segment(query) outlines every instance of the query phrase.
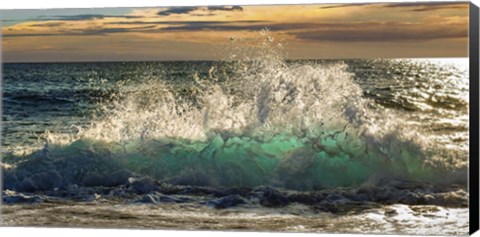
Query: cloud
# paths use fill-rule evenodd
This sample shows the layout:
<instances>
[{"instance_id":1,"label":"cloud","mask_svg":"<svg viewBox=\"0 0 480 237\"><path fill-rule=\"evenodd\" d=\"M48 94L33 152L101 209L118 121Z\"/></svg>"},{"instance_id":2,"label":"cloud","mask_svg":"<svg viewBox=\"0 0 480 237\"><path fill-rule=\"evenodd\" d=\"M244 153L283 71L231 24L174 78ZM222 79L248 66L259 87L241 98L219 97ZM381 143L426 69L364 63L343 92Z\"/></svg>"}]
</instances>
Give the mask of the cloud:
<instances>
[{"instance_id":1,"label":"cloud","mask_svg":"<svg viewBox=\"0 0 480 237\"><path fill-rule=\"evenodd\" d=\"M409 3L394 3L386 4L385 7L392 8L414 8L409 10L410 11L431 11L447 9L467 9L468 7L468 3L466 2L428 2L418 3L413 2Z\"/></svg>"},{"instance_id":2,"label":"cloud","mask_svg":"<svg viewBox=\"0 0 480 237\"><path fill-rule=\"evenodd\" d=\"M134 27L124 28L120 27L112 28L89 28L82 30L69 30L65 29L61 30L57 33L24 33L4 34L3 36L4 38L15 37L36 37L59 36L86 36L101 35L105 35L115 33L143 32L147 32L155 26L142 26L140 27Z\"/></svg>"},{"instance_id":3,"label":"cloud","mask_svg":"<svg viewBox=\"0 0 480 237\"><path fill-rule=\"evenodd\" d=\"M6 27L7 26L13 25L17 23L20 23L21 21L22 20L6 19L0 19L0 26Z\"/></svg>"},{"instance_id":4,"label":"cloud","mask_svg":"<svg viewBox=\"0 0 480 237\"><path fill-rule=\"evenodd\" d=\"M213 24L201 22L191 22L188 24L175 26L171 26L160 29L163 31L200 31L205 30L226 31L257 31L262 29L268 26L264 25L245 25L223 24Z\"/></svg>"},{"instance_id":5,"label":"cloud","mask_svg":"<svg viewBox=\"0 0 480 237\"><path fill-rule=\"evenodd\" d=\"M226 24L247 23L266 23L270 21L252 20L239 20L237 21L125 21L113 22L109 22L106 24L113 25L149 25L153 24L166 25L179 25L198 24L200 23L205 24Z\"/></svg>"},{"instance_id":6,"label":"cloud","mask_svg":"<svg viewBox=\"0 0 480 237\"><path fill-rule=\"evenodd\" d=\"M132 21L110 22L107 24L116 25L164 25L167 27L159 28L153 32L159 32L176 31L180 31L184 32L193 31L212 30L219 31L257 31L267 27L271 26L270 21L252 20L240 20L236 21ZM281 26L278 27L272 26L276 30L285 29Z\"/></svg>"},{"instance_id":7,"label":"cloud","mask_svg":"<svg viewBox=\"0 0 480 237\"><path fill-rule=\"evenodd\" d=\"M45 33L16 33L14 34L3 34L2 36L3 38L18 37L35 37L40 36L38 37L49 36L59 36L64 34Z\"/></svg>"},{"instance_id":8,"label":"cloud","mask_svg":"<svg viewBox=\"0 0 480 237\"><path fill-rule=\"evenodd\" d=\"M24 32L10 32L3 35L5 38L14 37L33 37L37 36L41 37L54 36L70 36L74 35L79 36L83 35L87 36L96 35L104 35L118 33L136 33L134 32L149 33L182 32L192 32L205 30L226 31L257 31L269 26L270 22L257 20L239 20L237 21L129 21L107 22L94 28L73 28L64 22L38 22L28 25L28 27L36 27L36 31ZM285 29L284 25L283 26L275 27L276 30ZM9 31L13 31L13 29L9 27ZM288 26L292 28L297 26Z\"/></svg>"},{"instance_id":9,"label":"cloud","mask_svg":"<svg viewBox=\"0 0 480 237\"><path fill-rule=\"evenodd\" d=\"M247 6L205 6L183 7L141 8L124 10L112 9L86 9L24 12L14 11L4 16L3 40L9 61L32 61L32 49L41 49L37 59L60 60L76 59L78 54L89 60L110 59L136 59L155 53L151 58L177 59L179 54L185 55L185 59L192 58L192 51L198 51L198 58L216 58L208 53L211 45L226 42L232 35L239 38L257 38L259 29L270 28L274 37L289 43L288 52L294 58L337 56L337 51L349 53L353 50L366 56L371 55L404 56L411 52L413 56L465 55L468 30L468 11L461 10L468 6L467 3L378 3L271 6L267 7ZM49 49L49 47L72 47L70 51ZM19 24L7 24L6 20L14 20Z\"/></svg>"},{"instance_id":10,"label":"cloud","mask_svg":"<svg viewBox=\"0 0 480 237\"><path fill-rule=\"evenodd\" d=\"M104 35L120 33L133 33L138 32L148 34L158 34L172 32L191 33L204 31L215 32L246 31L252 32L267 28L274 32L292 36L299 40L314 41L364 42L407 41L415 41L450 38L468 37L467 23L464 19L448 20L448 17L440 18L424 18L417 22L399 22L395 21L385 22L376 21L366 22L357 21L336 23L330 22L321 23L309 22L294 23L290 22L281 23L275 22L275 19L267 20L255 20L251 18L242 18L228 22L228 17L223 20L215 20L193 21L191 17L192 13L223 11L243 11L243 8L236 6L210 6L208 7L178 7L166 8L159 12L156 8L152 13L157 15L188 14L185 18L181 17L174 21L168 21L160 17L144 17L137 15L93 14L63 15L54 15L47 18L40 16L41 20L30 24L25 28L13 31L9 27L10 32L6 32L5 37L57 36L66 35ZM453 5L457 6L457 3L389 3L382 5L392 8L405 8L415 10L428 6L441 7ZM97 20L94 28L85 28L87 24L80 22L93 19ZM324 7L346 7L370 4L359 3L361 4L340 4ZM80 21L74 25L68 21ZM58 21L52 22L47 22L54 19Z\"/></svg>"},{"instance_id":11,"label":"cloud","mask_svg":"<svg viewBox=\"0 0 480 237\"><path fill-rule=\"evenodd\" d=\"M331 9L336 8L353 7L366 5L377 4L375 3L353 3L351 4L340 4L324 6L320 7L320 9Z\"/></svg>"},{"instance_id":12,"label":"cloud","mask_svg":"<svg viewBox=\"0 0 480 237\"><path fill-rule=\"evenodd\" d=\"M144 26L140 27L124 28L119 27L115 28L110 28L92 29L88 29L82 32L82 34L89 35L103 35L113 33L119 33L138 32L144 32L147 30L154 28L154 26Z\"/></svg>"},{"instance_id":13,"label":"cloud","mask_svg":"<svg viewBox=\"0 0 480 237\"><path fill-rule=\"evenodd\" d=\"M40 16L36 19L34 20L41 21L54 21L52 20L59 21L74 21L91 20L95 19L116 18L123 18L125 19L140 18L139 16L125 15L113 15L93 14L81 14L79 15L65 15L45 16Z\"/></svg>"},{"instance_id":14,"label":"cloud","mask_svg":"<svg viewBox=\"0 0 480 237\"><path fill-rule=\"evenodd\" d=\"M161 16L166 16L174 14L186 14L194 11L198 9L198 7L171 7L173 8L169 8L166 10L159 11L157 14Z\"/></svg>"},{"instance_id":15,"label":"cloud","mask_svg":"<svg viewBox=\"0 0 480 237\"><path fill-rule=\"evenodd\" d=\"M64 23L59 21L77 21L96 20L100 20L108 18L116 18L129 19L142 18L142 16L128 15L116 15L94 14L81 14L77 15L40 15L30 19L1 19L1 23L8 23L4 26L15 25L10 23L36 23L29 26L40 27L52 27L59 26ZM48 21L58 21L58 23L43 23Z\"/></svg>"},{"instance_id":16,"label":"cloud","mask_svg":"<svg viewBox=\"0 0 480 237\"><path fill-rule=\"evenodd\" d=\"M243 8L239 6L209 6L207 9L210 11L243 11Z\"/></svg>"},{"instance_id":17,"label":"cloud","mask_svg":"<svg viewBox=\"0 0 480 237\"><path fill-rule=\"evenodd\" d=\"M431 26L411 24L393 23L354 23L350 24L345 24L338 26L331 24L331 26L326 28L320 28L313 30L307 30L287 33L299 39L313 41L356 42L389 42L412 41L420 41L453 38L464 38L468 36L468 28L465 24L459 25L431 25Z\"/></svg>"},{"instance_id":18,"label":"cloud","mask_svg":"<svg viewBox=\"0 0 480 237\"><path fill-rule=\"evenodd\" d=\"M224 31L257 31L262 29L266 27L271 27L277 30L285 29L285 27L281 26L270 25L270 21L243 20L245 21L240 20L238 21L162 21L146 22L142 21L130 22L114 22L108 23L114 25L121 24L130 25L165 25L165 27L155 29L155 30L150 33L167 32L173 31L190 32L207 30Z\"/></svg>"},{"instance_id":19,"label":"cloud","mask_svg":"<svg viewBox=\"0 0 480 237\"><path fill-rule=\"evenodd\" d=\"M468 8L468 2L419 2L408 2L406 3L385 3L387 4L379 3L363 3L341 4L329 5L320 7L320 9L324 9L343 8L347 7L368 6L374 6L378 8L409 8L408 12L409 11L414 11L418 12L425 11L431 11L447 9L464 9Z\"/></svg>"},{"instance_id":20,"label":"cloud","mask_svg":"<svg viewBox=\"0 0 480 237\"><path fill-rule=\"evenodd\" d=\"M163 31L182 31L186 32L193 31L200 31L204 30L213 31L258 31L267 28L272 31L304 30L313 29L321 27L334 27L351 26L348 24L341 24L343 23L335 24L309 23L285 23L283 24L273 23L270 21L235 21L231 22L219 21L191 21L187 22L174 22L170 24L175 26L170 26L160 29Z\"/></svg>"},{"instance_id":21,"label":"cloud","mask_svg":"<svg viewBox=\"0 0 480 237\"><path fill-rule=\"evenodd\" d=\"M45 23L42 23L29 25L32 27L57 27L65 25L65 23L63 22L49 22Z\"/></svg>"},{"instance_id":22,"label":"cloud","mask_svg":"<svg viewBox=\"0 0 480 237\"><path fill-rule=\"evenodd\" d=\"M172 7L158 12L157 15L162 16L167 16L175 14L189 14L195 11L200 10L204 10L208 12L221 11L243 11L243 8L239 6L210 6L206 7ZM209 15L214 15L211 13L206 13ZM200 15L204 16L203 14Z\"/></svg>"},{"instance_id":23,"label":"cloud","mask_svg":"<svg viewBox=\"0 0 480 237\"><path fill-rule=\"evenodd\" d=\"M54 33L47 33L43 32L35 33L18 33L4 34L4 37L49 36L72 35L105 35L119 33L126 33L139 32L148 34L153 33L159 34L170 32L183 32L187 33L192 32L210 31L218 32L241 31L257 31L267 28L273 32L277 32L293 36L297 39L309 41L363 42L389 42L412 41L420 41L451 38L464 38L468 36L468 30L467 25L463 22L444 22L440 23L432 22L427 23L371 22L329 23L275 23L268 21L242 20L237 21L131 21L109 22L101 28L73 29L64 29ZM123 28L121 25L129 26Z\"/></svg>"}]
</instances>

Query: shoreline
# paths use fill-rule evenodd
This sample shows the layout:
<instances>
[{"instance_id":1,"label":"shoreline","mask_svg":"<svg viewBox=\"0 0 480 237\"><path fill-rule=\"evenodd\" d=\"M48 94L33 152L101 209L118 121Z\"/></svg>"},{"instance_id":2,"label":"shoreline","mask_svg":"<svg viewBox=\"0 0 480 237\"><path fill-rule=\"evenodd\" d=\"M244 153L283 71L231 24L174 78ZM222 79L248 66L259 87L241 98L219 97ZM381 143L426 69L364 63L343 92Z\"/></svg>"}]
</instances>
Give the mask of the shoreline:
<instances>
[{"instance_id":1,"label":"shoreline","mask_svg":"<svg viewBox=\"0 0 480 237\"><path fill-rule=\"evenodd\" d=\"M75 227L86 228L117 228L179 230L211 230L244 231L303 232L382 234L465 235L468 231L468 208L447 208L428 205L413 206L398 204L390 205L362 211L355 214L340 215L322 212L315 214L305 214L305 205L292 205L281 208L232 208L219 210L213 208L184 204L117 204L97 202L91 203L70 203L61 205L49 203L29 205L2 205L3 226Z\"/></svg>"}]
</instances>

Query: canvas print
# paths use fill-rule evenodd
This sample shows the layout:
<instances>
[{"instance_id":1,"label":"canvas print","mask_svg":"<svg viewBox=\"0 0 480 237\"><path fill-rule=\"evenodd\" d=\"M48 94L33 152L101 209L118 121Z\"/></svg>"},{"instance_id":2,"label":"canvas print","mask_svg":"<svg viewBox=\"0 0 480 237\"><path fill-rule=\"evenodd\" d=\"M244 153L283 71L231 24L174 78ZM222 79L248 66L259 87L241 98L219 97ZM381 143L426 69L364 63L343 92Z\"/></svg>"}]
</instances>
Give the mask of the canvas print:
<instances>
[{"instance_id":1,"label":"canvas print","mask_svg":"<svg viewBox=\"0 0 480 237\"><path fill-rule=\"evenodd\" d=\"M399 2L385 3L231 6L205 6L24 10L2 10L2 121L1 129L2 225L17 226L208 230L295 232L463 235L468 233L468 201L469 113L468 2Z\"/></svg>"}]
</instances>

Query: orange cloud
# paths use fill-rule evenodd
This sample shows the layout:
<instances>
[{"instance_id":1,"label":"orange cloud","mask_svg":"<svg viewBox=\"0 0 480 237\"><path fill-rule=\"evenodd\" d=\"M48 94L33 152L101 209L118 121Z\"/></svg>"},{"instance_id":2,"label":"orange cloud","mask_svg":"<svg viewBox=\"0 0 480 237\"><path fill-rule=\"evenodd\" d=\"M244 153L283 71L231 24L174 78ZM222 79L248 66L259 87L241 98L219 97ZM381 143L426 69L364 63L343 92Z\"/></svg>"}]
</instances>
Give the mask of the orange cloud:
<instances>
[{"instance_id":1,"label":"orange cloud","mask_svg":"<svg viewBox=\"0 0 480 237\"><path fill-rule=\"evenodd\" d=\"M211 52L212 45L227 44L234 38L256 38L260 29L269 28L274 37L287 42L292 47L287 47L292 58L333 58L348 56L344 48L363 47L362 50L351 49L350 57L386 57L405 56L403 52L412 52L412 56L418 57L443 56L443 57L466 56L466 40L468 36L468 3L383 3L381 4L364 4L244 6L145 8L134 9L126 15L92 14L66 15L46 16L31 20L24 21L2 29L5 61L41 60L50 61L80 58L84 60L95 60L99 57L103 60L131 60L142 58L149 60L188 60L189 56L201 59L214 59L220 57ZM379 43L384 51L381 55L376 50ZM311 48L325 48L325 44L329 46L328 50L311 50ZM37 52L33 58L27 54L33 50ZM419 50L416 45L423 45L427 50ZM66 57L70 53L78 56ZM447 44L450 50L443 50Z\"/></svg>"}]
</instances>

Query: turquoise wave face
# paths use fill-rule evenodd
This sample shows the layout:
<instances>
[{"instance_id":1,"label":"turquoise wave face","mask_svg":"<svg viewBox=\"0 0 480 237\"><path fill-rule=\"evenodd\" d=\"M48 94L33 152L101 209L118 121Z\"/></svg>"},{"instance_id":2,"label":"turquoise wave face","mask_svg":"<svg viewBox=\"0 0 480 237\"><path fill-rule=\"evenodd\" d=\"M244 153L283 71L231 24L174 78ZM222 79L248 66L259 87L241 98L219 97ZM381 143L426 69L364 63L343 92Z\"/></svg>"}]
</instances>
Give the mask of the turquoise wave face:
<instances>
[{"instance_id":1,"label":"turquoise wave face","mask_svg":"<svg viewBox=\"0 0 480 237\"><path fill-rule=\"evenodd\" d=\"M45 150L37 152L27 158L26 164L18 166L20 170L30 169L25 177L33 177L37 172L45 172L45 167L40 166L38 160L47 159L71 164L66 168L55 167L62 177L69 176L65 173L78 173L68 182L82 185L88 184L89 180L97 178L102 179L104 183L111 183L110 179L115 179L118 171L125 170L140 175L149 176L160 181L177 185L192 185L216 187L246 187L269 186L297 190L319 190L327 188L359 186L368 182L374 183L383 179L399 179L409 181L421 181L440 184L462 183L466 185L466 176L454 175L459 172L465 175L466 169L446 169L426 163L427 155L415 143L386 138L383 142L388 140L395 149L386 151L380 148L382 141L373 141L352 135L348 135L348 131L326 131L323 136L313 140L284 134L279 134L267 140L262 141L248 137L234 137L222 138L219 134L204 142L175 139L167 139L143 141L139 140L127 142L121 145L85 139L76 141L66 146L52 146Z\"/></svg>"}]
</instances>

